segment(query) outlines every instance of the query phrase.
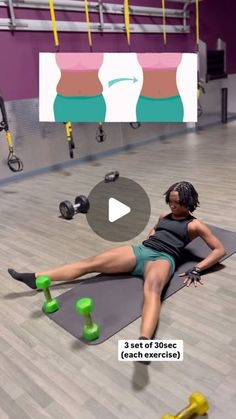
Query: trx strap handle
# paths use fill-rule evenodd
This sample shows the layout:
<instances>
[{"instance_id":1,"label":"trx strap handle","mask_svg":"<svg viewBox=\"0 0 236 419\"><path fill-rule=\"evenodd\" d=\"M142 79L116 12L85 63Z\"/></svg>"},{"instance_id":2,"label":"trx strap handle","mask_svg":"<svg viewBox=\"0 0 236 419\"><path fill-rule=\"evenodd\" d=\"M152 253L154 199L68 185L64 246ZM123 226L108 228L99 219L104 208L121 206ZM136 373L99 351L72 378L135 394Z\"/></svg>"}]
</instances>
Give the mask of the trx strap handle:
<instances>
[{"instance_id":1,"label":"trx strap handle","mask_svg":"<svg viewBox=\"0 0 236 419\"><path fill-rule=\"evenodd\" d=\"M167 42L166 33L166 22L165 7L165 0L162 0L162 8L163 24L163 36L164 44L168 43Z\"/></svg>"},{"instance_id":2,"label":"trx strap handle","mask_svg":"<svg viewBox=\"0 0 236 419\"><path fill-rule=\"evenodd\" d=\"M195 7L196 5L196 42L198 46L199 43L199 0L196 0Z\"/></svg>"},{"instance_id":3,"label":"trx strap handle","mask_svg":"<svg viewBox=\"0 0 236 419\"><path fill-rule=\"evenodd\" d=\"M125 23L125 27L127 39L128 45L130 45L130 23L129 6L129 2L128 0L124 0L124 11Z\"/></svg>"},{"instance_id":4,"label":"trx strap handle","mask_svg":"<svg viewBox=\"0 0 236 419\"><path fill-rule=\"evenodd\" d=\"M73 150L75 149L75 145L74 143L72 131L72 127L71 122L66 122L65 125L66 133L66 137L68 142L70 158L73 158L74 156Z\"/></svg>"},{"instance_id":5,"label":"trx strap handle","mask_svg":"<svg viewBox=\"0 0 236 419\"><path fill-rule=\"evenodd\" d=\"M53 0L49 0L50 12L52 24L53 33L55 46L56 48L56 52L59 52L59 40L57 30L56 20L55 16Z\"/></svg>"},{"instance_id":6,"label":"trx strap handle","mask_svg":"<svg viewBox=\"0 0 236 419\"><path fill-rule=\"evenodd\" d=\"M92 40L90 26L89 13L88 0L84 0L85 6L85 12L86 20L88 35L88 40L90 48L92 48Z\"/></svg>"},{"instance_id":7,"label":"trx strap handle","mask_svg":"<svg viewBox=\"0 0 236 419\"><path fill-rule=\"evenodd\" d=\"M139 122L131 122L130 124L131 128L136 129L138 129L141 125L141 123Z\"/></svg>"},{"instance_id":8,"label":"trx strap handle","mask_svg":"<svg viewBox=\"0 0 236 419\"><path fill-rule=\"evenodd\" d=\"M21 160L15 155L14 154L12 138L11 133L9 129L6 111L4 101L2 97L0 95L0 107L2 115L2 120L0 123L0 131L5 130L6 138L8 144L9 152L7 162L9 169L14 172L19 172L23 170L23 164Z\"/></svg>"},{"instance_id":9,"label":"trx strap handle","mask_svg":"<svg viewBox=\"0 0 236 419\"><path fill-rule=\"evenodd\" d=\"M104 130L103 127L102 121L101 123L100 121L98 127L95 138L98 143L104 142L106 140L107 136L107 135Z\"/></svg>"}]
</instances>

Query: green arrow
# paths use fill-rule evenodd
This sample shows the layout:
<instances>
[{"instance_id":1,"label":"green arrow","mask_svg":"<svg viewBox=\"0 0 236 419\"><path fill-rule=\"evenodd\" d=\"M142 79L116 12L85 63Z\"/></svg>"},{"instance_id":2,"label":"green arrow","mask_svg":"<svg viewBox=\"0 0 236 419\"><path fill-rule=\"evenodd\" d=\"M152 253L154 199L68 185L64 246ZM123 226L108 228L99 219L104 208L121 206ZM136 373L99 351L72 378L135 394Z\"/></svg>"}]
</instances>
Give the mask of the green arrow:
<instances>
[{"instance_id":1,"label":"green arrow","mask_svg":"<svg viewBox=\"0 0 236 419\"><path fill-rule=\"evenodd\" d=\"M110 87L114 84L119 82L124 81L130 80L134 82L133 83L137 82L138 80L134 77L132 78L120 78L114 79L108 82L108 86Z\"/></svg>"}]
</instances>

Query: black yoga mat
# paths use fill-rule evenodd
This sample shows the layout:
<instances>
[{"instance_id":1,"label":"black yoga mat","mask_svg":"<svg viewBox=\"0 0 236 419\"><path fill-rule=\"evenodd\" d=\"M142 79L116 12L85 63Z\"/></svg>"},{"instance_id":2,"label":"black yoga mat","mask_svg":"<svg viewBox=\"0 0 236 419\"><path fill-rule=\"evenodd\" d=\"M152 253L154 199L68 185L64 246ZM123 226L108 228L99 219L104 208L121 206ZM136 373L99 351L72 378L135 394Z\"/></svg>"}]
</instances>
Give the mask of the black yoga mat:
<instances>
[{"instance_id":1,"label":"black yoga mat","mask_svg":"<svg viewBox=\"0 0 236 419\"><path fill-rule=\"evenodd\" d=\"M110 337L135 320L140 316L143 302L143 279L126 275L105 275L97 275L75 284L72 289L57 297L60 304L60 309L56 312L48 315L50 318L77 338L85 342L82 336L83 318L75 312L75 304L77 300L83 297L91 297L94 301L94 310L91 316L95 322L100 325L101 331L101 336L94 341L85 343L92 344L98 344L103 342ZM163 291L162 298L164 300L179 290L184 287L183 280L178 274L185 271L202 259L209 253L209 249L202 239L198 238L190 243L185 249L182 260L174 275ZM210 226L211 230L221 241L224 245L227 253L223 260L236 252L236 233L212 226ZM219 269L219 263L207 271L208 273Z\"/></svg>"}]
</instances>

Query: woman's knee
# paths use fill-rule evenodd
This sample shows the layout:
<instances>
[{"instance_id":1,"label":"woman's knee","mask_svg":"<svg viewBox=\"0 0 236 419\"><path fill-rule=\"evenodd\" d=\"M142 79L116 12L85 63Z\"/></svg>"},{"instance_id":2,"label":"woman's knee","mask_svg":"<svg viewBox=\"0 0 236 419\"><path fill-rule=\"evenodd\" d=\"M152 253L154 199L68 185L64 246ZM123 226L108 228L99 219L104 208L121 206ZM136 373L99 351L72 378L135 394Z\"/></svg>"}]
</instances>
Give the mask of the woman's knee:
<instances>
[{"instance_id":1,"label":"woman's knee","mask_svg":"<svg viewBox=\"0 0 236 419\"><path fill-rule=\"evenodd\" d=\"M160 297L165 283L163 280L156 275L150 275L145 278L144 287L144 292L145 294L148 293L153 295L157 297Z\"/></svg>"}]
</instances>

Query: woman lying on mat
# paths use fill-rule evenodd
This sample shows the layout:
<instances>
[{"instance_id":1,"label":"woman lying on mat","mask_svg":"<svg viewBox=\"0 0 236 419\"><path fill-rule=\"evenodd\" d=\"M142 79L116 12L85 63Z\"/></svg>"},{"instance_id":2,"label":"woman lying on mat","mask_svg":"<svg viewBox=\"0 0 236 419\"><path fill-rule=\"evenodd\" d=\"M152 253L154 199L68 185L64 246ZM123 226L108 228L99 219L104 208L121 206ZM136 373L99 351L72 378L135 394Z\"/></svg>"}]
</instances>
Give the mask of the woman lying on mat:
<instances>
[{"instance_id":1,"label":"woman lying on mat","mask_svg":"<svg viewBox=\"0 0 236 419\"><path fill-rule=\"evenodd\" d=\"M202 285L201 276L201 271L214 265L225 255L225 250L222 244L205 224L191 215L199 205L198 194L191 183L183 181L173 184L165 193L165 199L170 208L170 212L161 214L158 222L150 232L146 240L141 245L128 245L116 247L75 263L63 265L47 271L34 273L19 273L12 269L7 270L13 278L23 282L32 288L36 289L35 279L42 275L49 275L52 281L70 281L92 272L109 274L120 273L130 273L134 276L142 276L144 280L144 301L141 325L141 338L153 338L159 316L162 290L174 273L176 263L180 258L182 250L191 241L199 236L204 240L211 250L207 257L186 272L179 275L185 277L184 283L188 286L193 282L196 287L198 282Z\"/></svg>"}]
</instances>

